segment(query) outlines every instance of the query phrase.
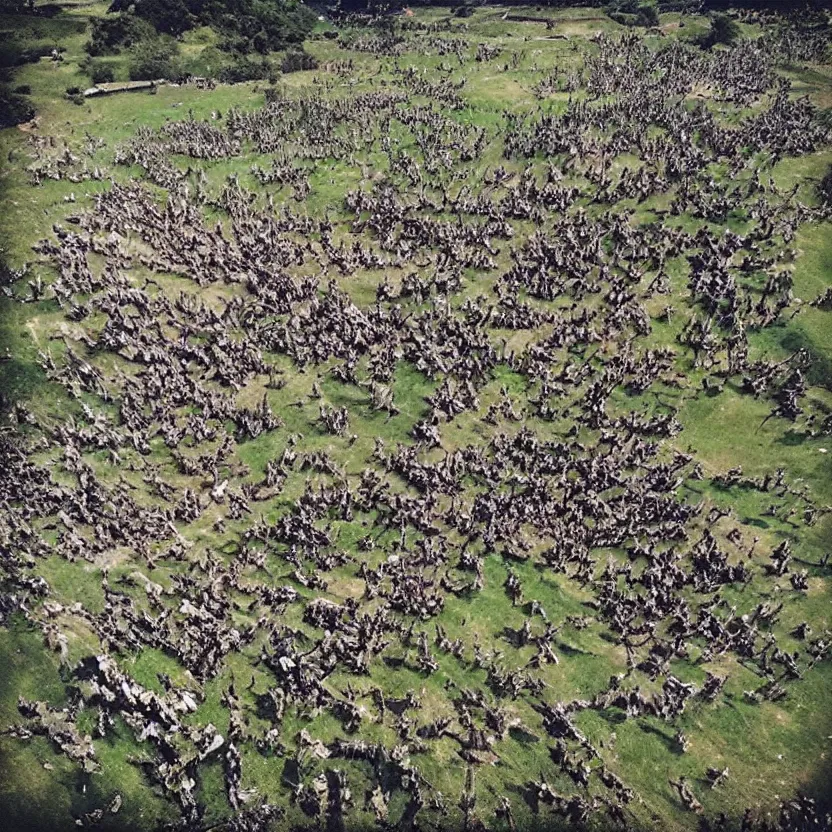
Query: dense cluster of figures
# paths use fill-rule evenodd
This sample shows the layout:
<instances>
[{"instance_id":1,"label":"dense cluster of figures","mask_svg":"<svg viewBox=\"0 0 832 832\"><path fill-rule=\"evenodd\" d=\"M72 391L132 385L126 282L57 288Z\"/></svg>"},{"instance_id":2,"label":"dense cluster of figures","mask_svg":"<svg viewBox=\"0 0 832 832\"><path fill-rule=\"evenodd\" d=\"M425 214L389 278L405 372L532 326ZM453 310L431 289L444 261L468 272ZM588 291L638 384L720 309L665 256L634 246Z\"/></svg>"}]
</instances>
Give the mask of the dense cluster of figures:
<instances>
[{"instance_id":1,"label":"dense cluster of figures","mask_svg":"<svg viewBox=\"0 0 832 832\"><path fill-rule=\"evenodd\" d=\"M571 98L559 110L522 117L507 109L493 129L452 116L465 105L462 83L398 66L402 43L374 34L348 47L390 57L392 84L346 97L273 92L266 106L143 128L115 153L115 163L144 171L138 180L119 176L34 249L55 279L33 278L19 298L55 301L66 320L39 355L44 372L73 400L71 415L43 421L16 405L17 431L0 433L0 620L21 613L38 626L71 674L80 694L68 709L21 699L21 721L3 731L21 739L39 733L89 772L98 769L94 740L75 724L82 706L97 713L96 738L107 737L120 717L148 752L135 761L181 808L181 828L201 829L200 766L220 760L235 831L263 829L286 809L263 798L248 778L244 749L286 759L283 782L297 808L328 829L342 829L353 809L402 830L444 816L481 829L476 779L482 766L500 765L502 744L518 734L547 742L551 768L523 786L524 803L580 823L599 812L624 829L642 798L579 727L584 711L667 724L682 754L690 744L678 721L690 706L720 707L729 666L740 665L760 681L744 693L748 702L776 701L830 654L831 634L807 621L783 634L782 607L827 566L799 560L787 539L766 549L752 526L696 491L703 479L727 494L754 491L782 523L813 525L827 512L781 470L756 480L737 470L708 475L680 438L679 402L734 385L810 436L832 435L832 419L809 402L809 353L799 348L784 360L752 359L755 333L795 316L793 239L801 225L831 218L774 181L777 162L830 146L832 138L807 100L793 98L765 43L743 41L718 57L672 39L659 48L637 36L599 37L537 90L566 89ZM589 697L557 699L550 682L568 666L582 631L601 633L621 654L621 670ZM453 625L446 613L494 592L496 586L524 622L496 633ZM62 603L38 566L56 556L100 576L99 603ZM780 819L745 813L742 830L821 829L826 821L807 797L782 803ZM120 661L151 647L177 660L185 675L143 686ZM31 180L104 178L98 166L46 147ZM335 163L362 174L334 210L304 210ZM461 795L444 795L423 764L440 744L467 772ZM715 762L700 778L668 782L682 807L701 813L701 788L719 788L731 774ZM426 688L397 695L377 682L378 668L427 683L443 677L444 705L425 705ZM528 588L540 573L580 595L582 614L553 609ZM478 62L496 61L500 48L430 35L429 49ZM208 684L219 677L228 731L197 721ZM211 163L272 157L217 185ZM519 808L507 791L496 808L497 821L514 830ZM340 727L333 741L315 738L315 717L327 711ZM78 660L69 624L94 638L98 650ZM398 381L404 367L423 380L427 395L417 401ZM350 784L350 761L361 761L372 783L365 795ZM226 672L235 653L251 663L251 681ZM77 822L89 827L122 807L119 799ZM703 683L684 682L678 664L701 668ZM283 728L289 714L309 726L291 734Z\"/></svg>"}]
</instances>

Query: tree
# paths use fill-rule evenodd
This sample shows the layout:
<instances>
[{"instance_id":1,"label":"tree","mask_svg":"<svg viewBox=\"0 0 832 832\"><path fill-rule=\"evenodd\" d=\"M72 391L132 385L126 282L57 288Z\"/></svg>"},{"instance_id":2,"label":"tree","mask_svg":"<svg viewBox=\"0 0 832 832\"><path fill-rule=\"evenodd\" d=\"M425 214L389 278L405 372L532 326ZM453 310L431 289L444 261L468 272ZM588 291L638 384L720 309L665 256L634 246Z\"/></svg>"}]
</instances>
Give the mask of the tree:
<instances>
[{"instance_id":1,"label":"tree","mask_svg":"<svg viewBox=\"0 0 832 832\"><path fill-rule=\"evenodd\" d=\"M152 39L144 41L133 48L129 68L130 80L157 80L161 79L174 80L181 76L181 68L179 62L179 47L175 40L170 35L160 35Z\"/></svg>"},{"instance_id":2,"label":"tree","mask_svg":"<svg viewBox=\"0 0 832 832\"><path fill-rule=\"evenodd\" d=\"M0 128L11 127L24 122L30 121L35 115L35 110L28 98L23 95L13 92L4 87L0 87Z\"/></svg>"},{"instance_id":3,"label":"tree","mask_svg":"<svg viewBox=\"0 0 832 832\"><path fill-rule=\"evenodd\" d=\"M636 14L637 20L637 24L641 26L648 27L658 26L660 21L659 15L655 6L649 3L639 5Z\"/></svg>"},{"instance_id":4,"label":"tree","mask_svg":"<svg viewBox=\"0 0 832 832\"><path fill-rule=\"evenodd\" d=\"M34 0L0 0L0 14L21 14L34 12L35 5Z\"/></svg>"},{"instance_id":5,"label":"tree","mask_svg":"<svg viewBox=\"0 0 832 832\"><path fill-rule=\"evenodd\" d=\"M152 25L148 21L126 12L104 17L94 18L91 25L90 39L84 47L90 56L97 56L109 54L116 54L124 47L130 47L144 40L154 37L156 33Z\"/></svg>"},{"instance_id":6,"label":"tree","mask_svg":"<svg viewBox=\"0 0 832 832\"><path fill-rule=\"evenodd\" d=\"M722 13L716 13L711 19L711 25L709 33L705 37L705 45L709 48L716 44L730 45L740 36L740 29L738 25L729 15Z\"/></svg>"},{"instance_id":7,"label":"tree","mask_svg":"<svg viewBox=\"0 0 832 832\"><path fill-rule=\"evenodd\" d=\"M606 8L606 12L615 12L623 14L634 15L638 9L638 4L637 0L613 0Z\"/></svg>"},{"instance_id":8,"label":"tree","mask_svg":"<svg viewBox=\"0 0 832 832\"><path fill-rule=\"evenodd\" d=\"M293 44L300 44L314 27L316 20L315 12L296 0L188 0L135 0L135 14L152 24L158 32L177 36L191 28L201 25L212 26L223 34L234 51L246 53L255 52L265 53ZM117 0L110 8L123 8L123 3Z\"/></svg>"},{"instance_id":9,"label":"tree","mask_svg":"<svg viewBox=\"0 0 832 832\"><path fill-rule=\"evenodd\" d=\"M138 0L135 5L135 13L149 22L160 33L176 36L180 35L195 25L196 19L184 0Z\"/></svg>"}]
</instances>

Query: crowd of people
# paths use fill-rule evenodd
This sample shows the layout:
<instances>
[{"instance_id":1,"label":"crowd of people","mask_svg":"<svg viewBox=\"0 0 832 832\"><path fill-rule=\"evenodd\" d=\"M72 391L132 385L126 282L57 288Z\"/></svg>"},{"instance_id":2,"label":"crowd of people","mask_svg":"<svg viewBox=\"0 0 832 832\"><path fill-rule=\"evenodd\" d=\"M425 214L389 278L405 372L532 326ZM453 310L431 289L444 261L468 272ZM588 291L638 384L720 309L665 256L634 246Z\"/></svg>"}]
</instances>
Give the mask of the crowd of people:
<instances>
[{"instance_id":1,"label":"crowd of people","mask_svg":"<svg viewBox=\"0 0 832 832\"><path fill-rule=\"evenodd\" d=\"M579 727L583 711L667 723L682 754L690 738L676 726L691 705L720 707L728 667L738 663L760 680L744 693L748 702L777 701L830 653L830 634L807 620L786 634L777 626L785 603L827 565L800 563L787 539L767 550L746 519L697 494L696 482L756 493L797 530L828 513L782 471L754 479L738 470L709 474L685 441L678 403L734 385L810 436L832 434L832 419L809 402L809 353L752 360L754 335L801 312L793 292L794 238L803 224L829 221L831 212L775 181L777 162L830 147L832 137L807 100L794 97L764 44L747 41L716 55L672 40L660 47L630 34L598 37L552 78L565 79L563 108L521 116L507 109L493 128L453 117L465 102L463 84L402 66L404 50L370 37L350 47L385 56L392 80L382 88L347 95L274 93L266 105L142 128L115 152L114 164L143 172L130 179L114 168L110 184L36 246L37 261L21 300L54 300L66 321L40 355L44 371L76 404L70 416L42 420L22 403L12 413L20 429L0 435L1 620L25 614L73 673L81 698L66 709L21 699L21 722L3 731L21 739L40 733L89 772L99 767L93 741L76 727L80 707L96 708L99 739L121 718L149 752L136 761L181 809L181 828L201 829L200 765L221 760L234 831L260 830L284 813L247 781L244 748L287 759L286 787L303 814L340 830L355 806L402 830L460 811L466 829L482 828L475 778L481 767L500 764L502 745L519 729L547 742L552 768L524 784L526 802L579 823L598 813L625 829L641 796ZM570 661L570 639L584 629L604 634L623 656L621 669L589 697L555 698L548 680ZM473 603L490 585L495 561L504 567L503 591L524 622L488 637L449 627L446 606ZM52 556L98 571L103 604L61 603L37 566ZM449 708L434 716L415 689L397 697L371 678L378 664L442 684ZM175 659L187 675L153 689L134 680L121 660L151 647ZM249 660L252 680L233 677L222 686L228 731L197 721L206 688L237 654ZM745 813L742 830L825 829L812 800L783 801L779 820ZM105 179L100 167L46 145L31 178ZM563 616L527 588L531 568L583 594L585 614ZM461 795L445 795L419 761L449 743L467 772ZM680 806L701 814L701 784L720 789L730 770L715 761L697 780L670 779ZM354 173L339 205L315 211L315 193L338 164ZM403 401L395 375L407 365L432 384L417 413ZM456 38L446 48L463 63L496 61L501 49ZM367 440L367 413L407 425L408 441ZM75 659L66 630L69 621L81 622L99 644L95 654ZM217 184L211 166L251 155L272 157ZM360 796L338 761L364 761L374 785ZM265 436L281 447L257 471L244 449ZM329 712L344 735L326 742L314 737L314 717ZM515 798L506 791L495 812L499 821L517 829ZM685 682L677 674L681 661L703 668L704 683ZM91 826L121 808L121 797L78 823ZM339 541L344 527L358 523L365 534L351 547ZM369 724L390 729L394 744L367 738ZM291 736L282 728L289 712L310 726ZM391 794L404 793L404 812L391 817ZM449 666L470 674L461 686ZM333 392L348 388L352 408ZM536 717L518 717L521 700ZM719 817L702 828L728 828Z\"/></svg>"}]
</instances>

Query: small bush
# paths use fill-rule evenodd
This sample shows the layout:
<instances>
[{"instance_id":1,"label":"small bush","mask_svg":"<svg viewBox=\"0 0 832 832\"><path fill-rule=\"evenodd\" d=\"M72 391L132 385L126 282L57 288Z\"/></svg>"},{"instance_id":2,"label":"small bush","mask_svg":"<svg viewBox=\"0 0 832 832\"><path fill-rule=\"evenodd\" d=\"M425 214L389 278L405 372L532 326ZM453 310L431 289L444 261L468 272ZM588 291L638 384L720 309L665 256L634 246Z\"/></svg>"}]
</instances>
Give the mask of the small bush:
<instances>
[{"instance_id":1,"label":"small bush","mask_svg":"<svg viewBox=\"0 0 832 832\"><path fill-rule=\"evenodd\" d=\"M473 8L470 6L460 6L453 10L454 16L461 18L470 18L473 14Z\"/></svg>"},{"instance_id":2,"label":"small bush","mask_svg":"<svg viewBox=\"0 0 832 832\"><path fill-rule=\"evenodd\" d=\"M286 53L283 58L281 64L281 71L285 74L298 71L313 70L318 67L318 62L313 56L303 50L293 50Z\"/></svg>"},{"instance_id":3,"label":"small bush","mask_svg":"<svg viewBox=\"0 0 832 832\"><path fill-rule=\"evenodd\" d=\"M78 86L70 86L66 88L66 98L76 105L81 105L86 101L81 90Z\"/></svg>"},{"instance_id":4,"label":"small bush","mask_svg":"<svg viewBox=\"0 0 832 832\"><path fill-rule=\"evenodd\" d=\"M13 93L17 95L31 95L31 86L27 84L22 84L17 86L13 89Z\"/></svg>"},{"instance_id":5,"label":"small bush","mask_svg":"<svg viewBox=\"0 0 832 832\"><path fill-rule=\"evenodd\" d=\"M0 43L0 67L5 68L9 68L17 66L21 66L28 63L35 63L44 57L50 56L53 52L54 46L40 46L23 49L13 39L9 38ZM65 47L58 47L58 52L65 52Z\"/></svg>"},{"instance_id":6,"label":"small bush","mask_svg":"<svg viewBox=\"0 0 832 832\"><path fill-rule=\"evenodd\" d=\"M23 95L10 92L4 88L0 88L0 128L11 127L32 120L35 115L35 111L30 101Z\"/></svg>"},{"instance_id":7,"label":"small bush","mask_svg":"<svg viewBox=\"0 0 832 832\"><path fill-rule=\"evenodd\" d=\"M272 66L267 60L246 55L237 55L230 64L222 68L217 74L217 78L224 83L239 83L247 81L267 79L272 71Z\"/></svg>"},{"instance_id":8,"label":"small bush","mask_svg":"<svg viewBox=\"0 0 832 832\"><path fill-rule=\"evenodd\" d=\"M115 73L113 68L111 65L104 63L95 63L90 70L90 76L94 85L114 82L115 78Z\"/></svg>"},{"instance_id":9,"label":"small bush","mask_svg":"<svg viewBox=\"0 0 832 832\"><path fill-rule=\"evenodd\" d=\"M272 104L281 100L285 96L285 92L276 86L268 87L264 92L265 100L266 104Z\"/></svg>"}]
</instances>

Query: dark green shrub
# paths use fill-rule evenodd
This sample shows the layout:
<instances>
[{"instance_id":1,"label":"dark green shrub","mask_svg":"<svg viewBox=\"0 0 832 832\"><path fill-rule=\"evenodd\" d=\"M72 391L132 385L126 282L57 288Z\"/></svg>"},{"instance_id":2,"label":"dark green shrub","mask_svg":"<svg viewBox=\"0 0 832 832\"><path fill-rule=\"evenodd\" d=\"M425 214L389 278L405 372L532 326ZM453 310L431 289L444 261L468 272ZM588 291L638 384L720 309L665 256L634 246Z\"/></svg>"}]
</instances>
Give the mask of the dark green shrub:
<instances>
[{"instance_id":1,"label":"dark green shrub","mask_svg":"<svg viewBox=\"0 0 832 832\"><path fill-rule=\"evenodd\" d=\"M182 76L182 68L179 59L179 47L175 40L169 35L160 35L154 38L144 41L133 47L129 64L129 75L131 80L179 80Z\"/></svg>"},{"instance_id":2,"label":"dark green shrub","mask_svg":"<svg viewBox=\"0 0 832 832\"><path fill-rule=\"evenodd\" d=\"M11 127L31 120L35 115L35 110L31 103L24 95L11 92L0 86L0 128Z\"/></svg>"},{"instance_id":3,"label":"dark green shrub","mask_svg":"<svg viewBox=\"0 0 832 832\"><path fill-rule=\"evenodd\" d=\"M138 0L135 5L135 14L147 21L160 33L168 34L176 36L194 27L197 21L184 0Z\"/></svg>"},{"instance_id":4,"label":"dark green shrub","mask_svg":"<svg viewBox=\"0 0 832 832\"><path fill-rule=\"evenodd\" d=\"M115 79L115 73L113 68L111 65L104 63L96 63L91 67L90 76L94 85L113 82Z\"/></svg>"},{"instance_id":5,"label":"dark green shrub","mask_svg":"<svg viewBox=\"0 0 832 832\"><path fill-rule=\"evenodd\" d=\"M266 104L270 104L274 103L282 98L281 92L279 90L276 86L272 86L265 89L264 96Z\"/></svg>"},{"instance_id":6,"label":"dark green shrub","mask_svg":"<svg viewBox=\"0 0 832 832\"><path fill-rule=\"evenodd\" d=\"M725 44L731 44L740 35L740 29L738 24L731 17L726 14L717 14L712 18L711 27L711 38L714 43Z\"/></svg>"},{"instance_id":7,"label":"dark green shrub","mask_svg":"<svg viewBox=\"0 0 832 832\"><path fill-rule=\"evenodd\" d=\"M144 40L152 38L155 34L154 28L147 21L127 12L120 14L93 18L90 33L90 39L85 46L86 51L93 56L116 54L123 48L128 48Z\"/></svg>"},{"instance_id":8,"label":"dark green shrub","mask_svg":"<svg viewBox=\"0 0 832 832\"><path fill-rule=\"evenodd\" d=\"M717 13L712 16L709 31L702 35L699 40L700 47L711 49L716 44L730 45L740 36L740 29L738 24L729 15L722 13Z\"/></svg>"},{"instance_id":9,"label":"dark green shrub","mask_svg":"<svg viewBox=\"0 0 832 832\"><path fill-rule=\"evenodd\" d=\"M266 60L247 55L235 55L232 62L220 70L217 74L217 79L225 83L238 83L255 80L267 79L272 71L272 65Z\"/></svg>"},{"instance_id":10,"label":"dark green shrub","mask_svg":"<svg viewBox=\"0 0 832 832\"><path fill-rule=\"evenodd\" d=\"M22 84L17 86L13 89L13 93L19 95L31 95L31 86L27 84Z\"/></svg>"},{"instance_id":11,"label":"dark green shrub","mask_svg":"<svg viewBox=\"0 0 832 832\"><path fill-rule=\"evenodd\" d=\"M37 62L44 57L50 56L56 47L43 45L24 49L13 38L8 38L0 42L0 68L8 68ZM57 47L59 52L65 52L65 47Z\"/></svg>"},{"instance_id":12,"label":"dark green shrub","mask_svg":"<svg viewBox=\"0 0 832 832\"><path fill-rule=\"evenodd\" d=\"M198 25L208 25L219 31L233 46L233 51L244 53L258 52L262 54L294 44L301 44L316 24L316 13L298 0L225 0L221 3L202 0L135 0L135 14L149 23L161 33L177 35ZM127 8L127 3L120 0L111 6L111 10Z\"/></svg>"},{"instance_id":13,"label":"dark green shrub","mask_svg":"<svg viewBox=\"0 0 832 832\"><path fill-rule=\"evenodd\" d=\"M70 86L66 88L66 96L68 100L77 105L83 104L85 100L81 89L77 86Z\"/></svg>"},{"instance_id":14,"label":"dark green shrub","mask_svg":"<svg viewBox=\"0 0 832 832\"><path fill-rule=\"evenodd\" d=\"M616 14L619 15L634 15L637 13L639 4L638 0L615 0L609 4L604 8L608 15Z\"/></svg>"},{"instance_id":15,"label":"dark green shrub","mask_svg":"<svg viewBox=\"0 0 832 832\"><path fill-rule=\"evenodd\" d=\"M654 5L647 3L639 6L636 13L637 25L647 27L654 27L659 25L660 21L658 11Z\"/></svg>"},{"instance_id":16,"label":"dark green shrub","mask_svg":"<svg viewBox=\"0 0 832 832\"><path fill-rule=\"evenodd\" d=\"M284 74L297 71L310 70L315 70L318 66L318 62L313 56L303 50L293 50L286 53L283 58L281 64L281 70Z\"/></svg>"}]
</instances>

